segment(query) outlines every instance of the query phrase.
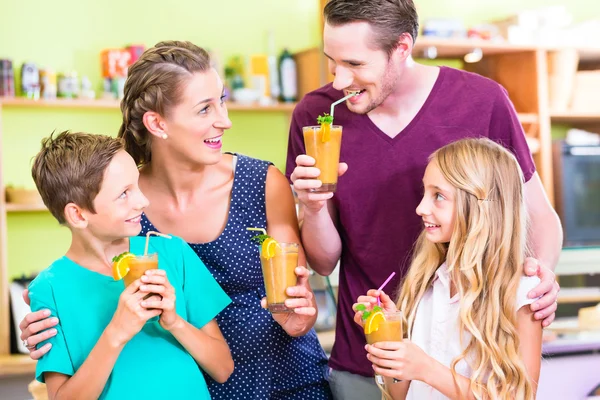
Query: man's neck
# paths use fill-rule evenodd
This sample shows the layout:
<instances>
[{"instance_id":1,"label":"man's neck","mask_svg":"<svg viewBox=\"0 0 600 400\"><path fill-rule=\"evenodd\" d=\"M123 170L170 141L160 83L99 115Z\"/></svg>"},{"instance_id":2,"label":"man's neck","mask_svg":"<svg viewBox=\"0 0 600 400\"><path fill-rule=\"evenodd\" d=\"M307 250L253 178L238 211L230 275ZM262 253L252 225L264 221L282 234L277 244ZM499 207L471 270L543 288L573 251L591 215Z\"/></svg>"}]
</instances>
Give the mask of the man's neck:
<instances>
[{"instance_id":1,"label":"man's neck","mask_svg":"<svg viewBox=\"0 0 600 400\"><path fill-rule=\"evenodd\" d=\"M369 113L368 115L375 125L390 137L394 137L400 132L413 120L428 98L439 75L439 68L419 64L407 58L405 68L393 91L384 101L381 105Z\"/></svg>"},{"instance_id":2,"label":"man's neck","mask_svg":"<svg viewBox=\"0 0 600 400\"><path fill-rule=\"evenodd\" d=\"M112 241L103 241L90 235L88 232L77 233L73 232L71 245L66 254L68 258L85 268L105 275L112 275L112 258L126 251L129 251L129 238L125 238Z\"/></svg>"}]
</instances>

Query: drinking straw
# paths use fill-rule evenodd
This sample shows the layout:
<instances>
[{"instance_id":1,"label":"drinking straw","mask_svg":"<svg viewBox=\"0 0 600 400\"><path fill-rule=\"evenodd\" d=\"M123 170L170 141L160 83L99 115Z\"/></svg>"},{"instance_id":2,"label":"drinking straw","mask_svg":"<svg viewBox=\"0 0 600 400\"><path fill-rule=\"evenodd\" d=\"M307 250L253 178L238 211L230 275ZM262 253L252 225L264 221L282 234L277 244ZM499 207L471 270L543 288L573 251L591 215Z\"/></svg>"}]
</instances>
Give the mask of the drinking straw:
<instances>
[{"instance_id":1,"label":"drinking straw","mask_svg":"<svg viewBox=\"0 0 600 400\"><path fill-rule=\"evenodd\" d=\"M265 235L267 235L267 231L265 229L261 228L253 228L249 227L245 229L252 231L257 231L261 232Z\"/></svg>"},{"instance_id":2,"label":"drinking straw","mask_svg":"<svg viewBox=\"0 0 600 400\"><path fill-rule=\"evenodd\" d=\"M395 276L395 272L392 272L391 274L379 288L378 291L381 291L388 282ZM380 300L380 296L378 296L377 299L378 306L382 305L381 304Z\"/></svg>"},{"instance_id":3,"label":"drinking straw","mask_svg":"<svg viewBox=\"0 0 600 400\"><path fill-rule=\"evenodd\" d=\"M146 239L144 252L144 256L147 256L149 242L149 238L151 234L153 235L162 237L170 239L172 238L170 235L162 234L158 232L153 231L149 231L146 235Z\"/></svg>"},{"instance_id":4,"label":"drinking straw","mask_svg":"<svg viewBox=\"0 0 600 400\"><path fill-rule=\"evenodd\" d=\"M357 92L350 94L335 102L331 105L330 111L330 115L333 119L334 113L334 106L348 99L349 98L357 95L361 93L360 92Z\"/></svg>"}]
</instances>

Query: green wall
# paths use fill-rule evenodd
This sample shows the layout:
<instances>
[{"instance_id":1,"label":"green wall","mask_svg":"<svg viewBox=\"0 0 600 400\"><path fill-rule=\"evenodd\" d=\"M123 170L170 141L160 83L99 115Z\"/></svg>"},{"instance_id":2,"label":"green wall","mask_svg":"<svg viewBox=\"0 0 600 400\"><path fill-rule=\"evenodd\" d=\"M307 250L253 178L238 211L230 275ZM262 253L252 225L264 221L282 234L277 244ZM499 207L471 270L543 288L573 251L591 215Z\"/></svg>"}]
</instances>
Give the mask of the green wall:
<instances>
[{"instance_id":1,"label":"green wall","mask_svg":"<svg viewBox=\"0 0 600 400\"><path fill-rule=\"evenodd\" d=\"M224 1L182 0L171 2L149 0L103 1L58 0L29 3L16 0L1 0L0 5L0 57L12 58L19 71L23 61L31 61L42 67L50 67L57 71L77 71L80 77L86 75L91 79L97 92L101 89L99 53L106 48L122 47L132 43L142 43L148 47L162 40L188 40L217 53L222 62L234 54L248 55L267 52L267 29L273 31L278 52L284 47L296 51L320 45L318 0L228 0ZM41 139L53 130L71 129L99 133L116 134L120 123L119 110L84 110L5 107L2 112L3 152L2 164L6 183L34 188L30 175L31 158L36 154ZM48 212L10 213L8 219L8 250L9 274L13 276L38 271L63 254L69 243L70 236L67 229L59 227ZM290 114L285 112L263 113L234 111L229 114L234 127L225 133L224 146L225 151L236 151L272 161L281 169L284 165Z\"/></svg>"},{"instance_id":2,"label":"green wall","mask_svg":"<svg viewBox=\"0 0 600 400\"><path fill-rule=\"evenodd\" d=\"M159 41L171 39L188 40L216 52L223 61L233 54L265 53L267 28L274 32L278 51L285 46L295 51L320 45L318 0L227 0L223 1L181 0L172 3L152 0L104 1L59 0L29 3L16 0L0 0L0 57L10 57L18 68L23 61L32 61L43 67L51 67L56 71L76 70L80 76L87 75L94 83L94 90L100 90L100 69L99 54L102 49L140 43L150 46ZM38 149L41 138L56 130L66 129L115 134L120 122L119 112L115 110L84 110L21 108L5 108L2 113L3 141L3 167L6 183L33 187L30 172L31 159ZM38 271L63 254L69 243L69 230L59 227L47 211L34 213L10 213L8 220L8 247L9 273L13 276ZM242 152L249 155L273 161L280 169L284 166L289 118L287 113L257 113L236 111L230 113L234 128L227 132L224 141L225 150ZM523 7L532 8L562 2L545 0L416 0L421 17L459 17L470 23L506 15ZM569 8L578 20L597 14L589 9L590 0L571 0Z\"/></svg>"}]
</instances>

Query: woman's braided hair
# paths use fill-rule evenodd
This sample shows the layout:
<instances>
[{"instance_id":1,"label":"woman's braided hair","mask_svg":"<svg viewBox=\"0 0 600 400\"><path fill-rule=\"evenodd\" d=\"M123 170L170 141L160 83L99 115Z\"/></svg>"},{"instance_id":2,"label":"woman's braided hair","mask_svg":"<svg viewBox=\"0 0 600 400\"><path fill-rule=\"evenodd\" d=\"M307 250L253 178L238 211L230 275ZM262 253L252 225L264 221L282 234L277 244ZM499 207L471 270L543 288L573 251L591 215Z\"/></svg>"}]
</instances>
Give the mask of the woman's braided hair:
<instances>
[{"instance_id":1,"label":"woman's braided hair","mask_svg":"<svg viewBox=\"0 0 600 400\"><path fill-rule=\"evenodd\" d=\"M210 56L205 50L187 41L164 41L145 51L139 59L130 67L124 89L124 96L120 105L123 119L118 135L124 142L125 149L134 159L137 165L143 165L151 162L151 136L144 125L143 117L146 112L152 111L164 116L168 116L169 112L180 100L185 81L190 78L193 73L207 71L210 67Z\"/></svg>"}]
</instances>

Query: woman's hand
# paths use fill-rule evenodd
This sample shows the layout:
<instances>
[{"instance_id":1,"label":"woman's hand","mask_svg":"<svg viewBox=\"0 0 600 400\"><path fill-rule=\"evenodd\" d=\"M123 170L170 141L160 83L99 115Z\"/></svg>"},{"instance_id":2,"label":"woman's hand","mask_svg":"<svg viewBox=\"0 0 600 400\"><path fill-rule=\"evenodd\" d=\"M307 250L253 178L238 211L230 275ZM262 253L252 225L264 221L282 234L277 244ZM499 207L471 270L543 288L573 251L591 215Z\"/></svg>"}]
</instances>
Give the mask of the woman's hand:
<instances>
[{"instance_id":1,"label":"woman's hand","mask_svg":"<svg viewBox=\"0 0 600 400\"><path fill-rule=\"evenodd\" d=\"M366 345L367 357L372 363L374 372L379 375L400 380L413 380L426 381L426 375L431 369L434 359L429 356L419 347L408 340L398 342L379 342L372 345Z\"/></svg>"},{"instance_id":2,"label":"woman's hand","mask_svg":"<svg viewBox=\"0 0 600 400\"><path fill-rule=\"evenodd\" d=\"M59 322L58 318L52 317L50 310L39 310L39 311L28 313L24 318L19 325L21 332L20 338L25 344L30 353L30 357L34 360L38 360L51 349L52 343L47 343L40 347L36 351L36 346L41 343L56 335L58 331L54 328ZM24 289L23 298L27 305L30 305L29 291Z\"/></svg>"},{"instance_id":3,"label":"woman's hand","mask_svg":"<svg viewBox=\"0 0 600 400\"><path fill-rule=\"evenodd\" d=\"M146 299L141 302L141 306L147 309L160 310L160 316L159 323L167 331L171 330L178 321L179 318L177 314L175 305L176 299L175 290L167 279L166 271L158 269L152 269L145 271L145 275L141 277L142 284L139 291L156 296Z\"/></svg>"},{"instance_id":4,"label":"woman's hand","mask_svg":"<svg viewBox=\"0 0 600 400\"><path fill-rule=\"evenodd\" d=\"M295 272L298 278L297 285L286 289L286 294L291 297L284 301L286 306L294 311L290 313L276 313L272 314L273 319L282 326L283 329L291 336L300 336L306 333L313 326L317 310L313 301L314 296L308 284L309 273L308 269L302 266L297 266ZM261 306L267 309L267 301L265 297L261 301Z\"/></svg>"},{"instance_id":5,"label":"woman's hand","mask_svg":"<svg viewBox=\"0 0 600 400\"><path fill-rule=\"evenodd\" d=\"M373 307L377 305L377 298L379 297L381 304L379 305L384 311L389 312L393 312L397 311L396 305L389 296L382 291L373 289L370 289L367 293L367 295L359 296L356 303L352 307L355 312L354 320L359 326L364 326L364 322L362 318L365 311L372 311ZM361 305L365 306L365 310L361 310Z\"/></svg>"},{"instance_id":6,"label":"woman's hand","mask_svg":"<svg viewBox=\"0 0 600 400\"><path fill-rule=\"evenodd\" d=\"M121 346L125 344L142 329L145 323L150 319L161 314L162 310L158 309L147 309L141 305L144 298L148 293L139 290L142 282L138 279L125 288L119 299L117 309L111 321L107 327L107 331L114 345ZM159 298L155 295L146 301L152 301L154 297Z\"/></svg>"}]
</instances>

